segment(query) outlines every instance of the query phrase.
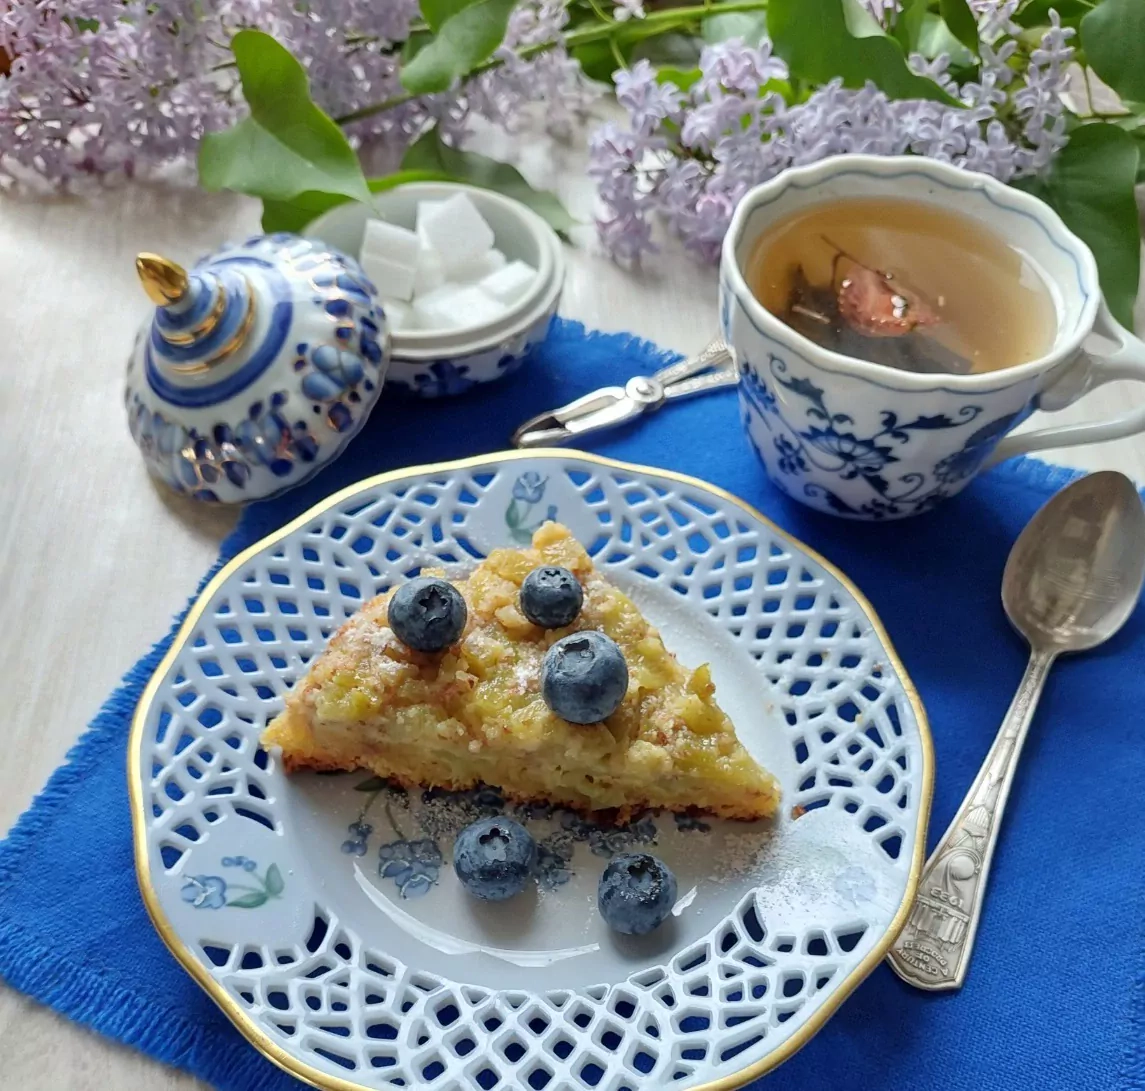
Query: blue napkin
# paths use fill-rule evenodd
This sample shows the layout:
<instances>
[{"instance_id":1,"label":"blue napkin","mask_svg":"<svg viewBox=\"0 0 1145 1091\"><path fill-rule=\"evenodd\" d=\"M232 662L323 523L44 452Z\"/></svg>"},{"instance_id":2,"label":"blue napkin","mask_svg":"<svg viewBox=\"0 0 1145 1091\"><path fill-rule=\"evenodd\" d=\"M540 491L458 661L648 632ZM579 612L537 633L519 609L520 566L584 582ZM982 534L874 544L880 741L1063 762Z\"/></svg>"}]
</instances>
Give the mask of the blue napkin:
<instances>
[{"instance_id":1,"label":"blue napkin","mask_svg":"<svg viewBox=\"0 0 1145 1091\"><path fill-rule=\"evenodd\" d=\"M1121 633L1101 649L1054 668L1013 790L969 979L959 994L923 995L880 966L804 1050L765 1080L768 1091L816 1089L1118 1091L1145 1088L1145 726L1145 611L1139 608ZM593 449L618 458L697 475L746 499L843 568L879 611L929 710L939 763L930 843L941 834L970 782L1010 701L1028 653L1002 616L999 584L1009 546L1038 507L1073 475L1031 460L1007 463L931 514L897 524L854 524L814 513L785 499L769 485L740 428L736 395L725 391L674 405L635 425L591 439ZM0 849L0 977L72 1018L190 1072L225 1091L280 1091L300 1085L261 1058L178 966L149 925L134 879L125 776L125 745L130 715L146 681L172 637L168 634L132 670ZM385 398L343 457L300 490L250 507L222 548L220 563L336 489L381 470L502 449L517 422L587 391L663 365L674 357L630 336L587 333L576 323L558 321L528 367L502 382L457 398L392 410Z\"/></svg>"}]
</instances>

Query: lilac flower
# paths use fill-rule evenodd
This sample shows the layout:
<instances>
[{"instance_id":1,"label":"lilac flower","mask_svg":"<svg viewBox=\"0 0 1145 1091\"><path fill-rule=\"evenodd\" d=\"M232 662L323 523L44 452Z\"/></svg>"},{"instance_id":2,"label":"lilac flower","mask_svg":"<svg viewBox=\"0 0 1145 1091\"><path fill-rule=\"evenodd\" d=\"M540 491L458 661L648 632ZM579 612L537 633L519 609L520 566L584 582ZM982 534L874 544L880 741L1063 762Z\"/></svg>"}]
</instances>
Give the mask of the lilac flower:
<instances>
[{"instance_id":1,"label":"lilac flower","mask_svg":"<svg viewBox=\"0 0 1145 1091\"><path fill-rule=\"evenodd\" d=\"M677 121L683 96L671 83L661 84L657 81L655 68L646 60L639 60L628 70L620 70L614 76L615 91L618 103L627 110L634 130L647 137L665 120Z\"/></svg>"},{"instance_id":2,"label":"lilac flower","mask_svg":"<svg viewBox=\"0 0 1145 1091\"><path fill-rule=\"evenodd\" d=\"M922 155L1007 181L1042 169L1067 140L1063 93L1072 56L1071 30L1061 27L1056 15L1022 75L1012 65L1019 48L1014 17L1019 0L969 0L979 23L981 62L975 77L960 86L949 73L950 57L944 54L930 60L916 54L907 60L913 72L931 79L964 105L957 107L930 100L893 100L872 83L854 90L835 79L813 91L805 101L788 103L769 82L787 75L766 39L754 49L735 39L706 47L700 58L700 77L686 91L666 84L653 90L650 69L644 65L616 75L619 103L628 112L628 125L607 124L590 141L590 174L597 183L601 207L596 226L604 249L620 261L636 261L655 248L653 223L658 220L703 260L715 261L733 209L746 190L786 169L838 154ZM872 0L866 6L887 25L899 10L897 3Z\"/></svg>"},{"instance_id":3,"label":"lilac flower","mask_svg":"<svg viewBox=\"0 0 1145 1091\"><path fill-rule=\"evenodd\" d=\"M908 58L908 67L916 74L930 79L949 92L958 90L954 80L947 72L951 59L949 53L943 52L932 59L928 59L920 54L916 53L911 53Z\"/></svg>"},{"instance_id":4,"label":"lilac flower","mask_svg":"<svg viewBox=\"0 0 1145 1091\"><path fill-rule=\"evenodd\" d=\"M901 9L900 0L860 0L867 10L882 26L887 27L893 24L894 18Z\"/></svg>"},{"instance_id":5,"label":"lilac flower","mask_svg":"<svg viewBox=\"0 0 1145 1091\"><path fill-rule=\"evenodd\" d=\"M399 44L408 39L412 20L420 17L418 0L328 0L320 5L295 3L290 0L165 0L151 5L135 0L28 0L0 6L0 47L13 59L9 75L0 81L0 188L65 189L76 193L130 178L191 180L190 164L202 133L231 125L242 113L237 73L227 44L236 31L252 26L287 44L306 68L313 96L325 111L337 117L401 94ZM407 145L435 123L448 143L461 143L476 115L513 128L528 105L545 100L548 127L560 132L581 116L598 93L560 43L568 15L562 0L524 0L512 13L501 58L507 63L448 93L426 96L351 123L346 129L353 142L376 141L381 167L392 170ZM521 46L554 43L558 44L525 60L514 51Z\"/></svg>"},{"instance_id":6,"label":"lilac flower","mask_svg":"<svg viewBox=\"0 0 1145 1091\"><path fill-rule=\"evenodd\" d=\"M709 96L722 90L738 93L748 97L756 97L762 86L772 79L785 79L788 74L786 63L771 56L771 42L766 39L757 47L747 46L741 39L733 38L704 48L700 60L701 79L697 83L698 93Z\"/></svg>"},{"instance_id":7,"label":"lilac flower","mask_svg":"<svg viewBox=\"0 0 1145 1091\"><path fill-rule=\"evenodd\" d=\"M613 10L614 19L621 22L631 19L643 19L645 14L642 0L618 0Z\"/></svg>"},{"instance_id":8,"label":"lilac flower","mask_svg":"<svg viewBox=\"0 0 1145 1091\"><path fill-rule=\"evenodd\" d=\"M1035 172L1045 168L1053 155L1067 143L1063 96L1068 84L1068 67L1073 58L1074 50L1068 43L1076 32L1071 28L1062 28L1056 11L1050 11L1051 26L1043 35L1039 47L1032 51L1025 76L1025 86L1014 93L1013 101L1019 116L1024 120L1023 135L1032 147L1026 166L1029 171Z\"/></svg>"}]
</instances>

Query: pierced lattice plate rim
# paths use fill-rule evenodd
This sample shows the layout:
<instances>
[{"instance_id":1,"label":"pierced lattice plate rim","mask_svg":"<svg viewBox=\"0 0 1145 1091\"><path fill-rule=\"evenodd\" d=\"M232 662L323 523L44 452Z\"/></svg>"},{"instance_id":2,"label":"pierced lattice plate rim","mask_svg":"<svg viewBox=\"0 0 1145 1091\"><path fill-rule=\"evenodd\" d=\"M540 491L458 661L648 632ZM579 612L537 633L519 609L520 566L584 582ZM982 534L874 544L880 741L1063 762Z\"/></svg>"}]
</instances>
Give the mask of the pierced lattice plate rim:
<instances>
[{"instance_id":1,"label":"pierced lattice plate rim","mask_svg":"<svg viewBox=\"0 0 1145 1091\"><path fill-rule=\"evenodd\" d=\"M685 1089L739 1087L800 1049L885 953L900 929L918 886L933 777L933 752L922 706L873 609L841 573L733 496L695 479L576 452L508 452L380 475L336 494L230 561L205 587L146 689L133 722L128 761L137 872L147 910L171 951L263 1055L304 1081L334 1091L395 1086L633 1090L650 1084ZM779 777L785 794L781 816L768 829L712 822L706 830L661 814L616 832L541 812L521 815L550 850L536 891L502 907L477 907L458 889L445 857L457 823L509 806L493 795L418 799L378 790L358 777L287 777L256 743L262 727L332 631L366 599L427 563L466 564L495 546L525 541L534 525L554 516L570 527L608 577L636 599L686 666L711 661L718 695L746 746ZM603 856L647 842L677 870L682 894L674 919L640 943L615 939L592 908Z\"/></svg>"}]
</instances>

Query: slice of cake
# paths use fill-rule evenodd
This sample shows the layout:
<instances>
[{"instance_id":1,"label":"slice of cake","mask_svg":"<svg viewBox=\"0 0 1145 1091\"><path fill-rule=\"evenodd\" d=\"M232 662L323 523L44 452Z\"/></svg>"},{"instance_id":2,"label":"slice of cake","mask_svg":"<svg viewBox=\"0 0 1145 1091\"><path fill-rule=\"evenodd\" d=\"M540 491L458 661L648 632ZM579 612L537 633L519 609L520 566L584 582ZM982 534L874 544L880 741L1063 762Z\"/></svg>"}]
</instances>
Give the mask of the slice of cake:
<instances>
[{"instance_id":1,"label":"slice of cake","mask_svg":"<svg viewBox=\"0 0 1145 1091\"><path fill-rule=\"evenodd\" d=\"M450 581L465 601L456 603L459 637L440 652L418 651L399 639L390 623L389 607L398 587L370 601L338 631L262 736L265 747L279 747L287 770L367 770L409 786L467 789L483 782L520 801L545 801L584 812L616 810L621 818L645 808L706 811L725 818L754 819L774 814L780 795L775 778L756 763L736 737L732 723L716 703L708 665L688 671L675 658L632 601L598 574L584 548L560 524L548 523L535 532L531 548L495 550L465 578ZM621 684L611 713L599 722L579 723L560 717L549 704L541 674L548 650L564 637L591 629L615 642L627 667L627 687ZM574 575L584 595L573 622L561 628L544 628L524 616L520 586L535 568ZM576 653L599 639L572 641Z\"/></svg>"}]
</instances>

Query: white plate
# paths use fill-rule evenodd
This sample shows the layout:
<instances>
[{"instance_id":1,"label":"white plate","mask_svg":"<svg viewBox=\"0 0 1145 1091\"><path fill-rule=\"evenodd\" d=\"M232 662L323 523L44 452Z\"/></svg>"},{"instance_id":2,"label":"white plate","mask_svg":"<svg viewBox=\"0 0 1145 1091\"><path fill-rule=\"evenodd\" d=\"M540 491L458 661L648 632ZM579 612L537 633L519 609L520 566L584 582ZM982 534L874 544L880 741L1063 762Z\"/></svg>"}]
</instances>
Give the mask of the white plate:
<instances>
[{"instance_id":1,"label":"white plate","mask_svg":"<svg viewBox=\"0 0 1145 1091\"><path fill-rule=\"evenodd\" d=\"M734 497L696 480L575 452L506 453L382 475L337 494L225 565L199 598L143 696L133 724L129 768L138 877L149 912L171 950L256 1047L275 1063L319 1087L545 1088L734 1087L760 1074L800 1048L883 955L901 926L917 887L933 773L932 748L922 707L875 614L843 575ZM686 665L711 662L718 696L744 744L780 778L785 799L777 822L683 828L669 815L649 816L625 831L595 829L567 815L529 817L530 828L552 851L537 888L501 906L478 903L462 892L448 864L452 827L500 805L496 795L410 801L399 793L356 790L366 774L286 776L258 744L259 733L333 630L368 598L428 563L462 563L523 538L545 517L559 517L586 546L609 577L634 597ZM653 935L635 941L609 932L595 910L595 885L610 850L647 843L676 870L681 896L676 915Z\"/></svg>"}]
</instances>

